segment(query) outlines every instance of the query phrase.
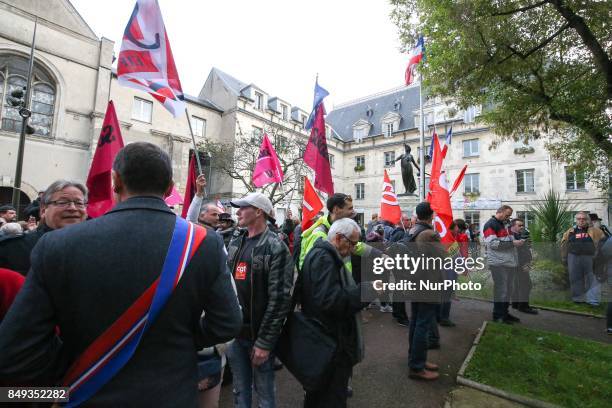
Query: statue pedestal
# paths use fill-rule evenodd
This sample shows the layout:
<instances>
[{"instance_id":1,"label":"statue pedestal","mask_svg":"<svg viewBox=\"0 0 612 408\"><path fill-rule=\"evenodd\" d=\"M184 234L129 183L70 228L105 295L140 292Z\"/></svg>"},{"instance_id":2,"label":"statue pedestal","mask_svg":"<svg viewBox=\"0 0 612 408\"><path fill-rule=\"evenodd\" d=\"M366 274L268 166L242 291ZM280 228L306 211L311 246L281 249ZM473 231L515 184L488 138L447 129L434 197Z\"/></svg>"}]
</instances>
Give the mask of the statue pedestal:
<instances>
[{"instance_id":1,"label":"statue pedestal","mask_svg":"<svg viewBox=\"0 0 612 408\"><path fill-rule=\"evenodd\" d=\"M418 195L398 195L397 198L400 205L401 210L411 216L416 206L420 201Z\"/></svg>"}]
</instances>

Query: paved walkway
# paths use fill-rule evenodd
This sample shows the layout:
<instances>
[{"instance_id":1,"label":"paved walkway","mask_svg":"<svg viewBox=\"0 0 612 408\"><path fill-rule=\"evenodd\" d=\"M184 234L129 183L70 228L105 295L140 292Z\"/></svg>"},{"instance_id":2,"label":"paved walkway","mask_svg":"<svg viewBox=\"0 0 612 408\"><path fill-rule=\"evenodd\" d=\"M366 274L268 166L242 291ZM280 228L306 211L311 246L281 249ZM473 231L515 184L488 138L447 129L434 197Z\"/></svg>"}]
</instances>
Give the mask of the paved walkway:
<instances>
[{"instance_id":1,"label":"paved walkway","mask_svg":"<svg viewBox=\"0 0 612 408\"><path fill-rule=\"evenodd\" d=\"M440 380L428 383L414 381L407 378L408 330L395 324L390 314L384 314L373 310L365 312L371 320L364 327L366 350L366 359L355 368L352 383L355 395L349 401L349 407L359 408L442 407L448 393L456 387L456 375L471 346L475 336L483 321L491 318L492 303L482 301L463 299L453 302L451 318L457 323L457 327L449 328L440 327L442 349L430 351L429 360L440 365ZM516 312L525 327L561 332L568 335L610 343L612 338L604 332L605 320L541 310L539 316L527 315ZM300 386L286 369L277 372L277 398L279 408L293 408L302 406L303 392ZM231 387L223 387L221 407L232 407Z\"/></svg>"}]
</instances>

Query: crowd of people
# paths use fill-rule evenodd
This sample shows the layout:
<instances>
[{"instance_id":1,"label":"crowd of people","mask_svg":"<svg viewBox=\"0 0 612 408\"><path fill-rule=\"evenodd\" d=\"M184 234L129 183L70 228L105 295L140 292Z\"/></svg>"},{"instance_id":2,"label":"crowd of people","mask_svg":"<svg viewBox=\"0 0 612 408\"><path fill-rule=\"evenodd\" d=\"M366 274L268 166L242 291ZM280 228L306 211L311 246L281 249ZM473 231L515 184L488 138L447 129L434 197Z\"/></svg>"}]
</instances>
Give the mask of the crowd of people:
<instances>
[{"instance_id":1,"label":"crowd of people","mask_svg":"<svg viewBox=\"0 0 612 408\"><path fill-rule=\"evenodd\" d=\"M455 327L450 308L456 295L449 289L439 291L434 299L404 301L375 290L360 258L387 256L390 247L396 251L413 244L430 258L467 257L479 253L479 229L457 218L450 227L456 246L444 245L433 225L435 214L428 202L418 203L413 214L403 213L397 225L374 216L365 229L357 223L351 195L336 193L327 199L326 210L304 227L289 211L282 226L277 226L272 201L258 191L229 203L236 209L236 218L205 197L206 178L197 177L195 195L187 212L187 220L202 227L193 233L201 238L192 248L168 298L155 318L151 316L129 357L108 378L98 384L72 382L70 375L94 343L111 336L120 337L119 322L148 293L157 293L150 304L152 309L171 253L180 221L162 199L172 187L172 170L169 155L150 143L131 143L118 153L113 166L113 185L117 205L103 217L87 220L87 189L81 183L61 180L52 183L26 213L27 222L19 224L15 207L0 206L0 344L0 385L41 385L68 384L80 398L82 389L94 389L82 399L95 406L116 406L132 400L143 406L217 406L224 373L231 371L235 407L251 407L255 398L259 407L276 406L275 370L282 366L277 360L277 346L295 310L318 325L318 330L334 342L333 360L325 362L324 377L317 387L305 387L304 407L341 407L347 404L353 367L364 359L361 311L374 304L369 300L379 298L380 312L390 312L397 324L408 328L408 375L410 379L430 381L438 379L438 364L428 360L428 349L441 348L438 326ZM530 304L532 251L524 220L512 217L513 208L503 205L483 227L487 263L494 282L493 320L508 325L521 321L509 312L511 306L522 313L538 314ZM601 227L588 225L588 214L578 213L575 226L562 237L563 260L568 264L574 302L594 302L594 268L612 255L612 244ZM416 275L437 281L458 279L454 270L433 268ZM608 332L612 332L611 311L608 307ZM303 357L316 363L316 354Z\"/></svg>"}]
</instances>

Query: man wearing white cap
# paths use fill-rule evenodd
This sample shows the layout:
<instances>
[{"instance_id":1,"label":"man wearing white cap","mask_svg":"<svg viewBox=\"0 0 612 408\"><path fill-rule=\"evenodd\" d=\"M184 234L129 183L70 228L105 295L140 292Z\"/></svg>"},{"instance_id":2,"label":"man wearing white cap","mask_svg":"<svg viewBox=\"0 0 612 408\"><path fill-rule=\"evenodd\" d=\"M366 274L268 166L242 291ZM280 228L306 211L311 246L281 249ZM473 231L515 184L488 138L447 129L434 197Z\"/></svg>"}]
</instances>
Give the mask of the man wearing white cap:
<instances>
[{"instance_id":1,"label":"man wearing white cap","mask_svg":"<svg viewBox=\"0 0 612 408\"><path fill-rule=\"evenodd\" d=\"M259 407L275 407L274 358L272 351L275 346L291 304L291 291L293 283L293 261L287 247L281 239L267 227L267 220L274 220L273 206L270 200L261 193L254 192L241 199L232 201L231 205L237 208L238 226L243 229L235 233L228 247L228 265L234 277L243 314L243 329L229 348L228 355L233 374L234 406L241 408L252 407L252 392L254 388Z\"/></svg>"}]
</instances>

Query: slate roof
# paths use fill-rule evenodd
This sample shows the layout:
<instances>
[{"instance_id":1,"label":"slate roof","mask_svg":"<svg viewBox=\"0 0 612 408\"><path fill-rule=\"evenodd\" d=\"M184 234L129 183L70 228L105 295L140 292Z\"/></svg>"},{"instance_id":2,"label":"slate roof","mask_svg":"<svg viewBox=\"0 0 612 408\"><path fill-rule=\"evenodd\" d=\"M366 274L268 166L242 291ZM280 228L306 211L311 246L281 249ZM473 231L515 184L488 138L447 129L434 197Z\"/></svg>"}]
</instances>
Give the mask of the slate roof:
<instances>
[{"instance_id":1,"label":"slate roof","mask_svg":"<svg viewBox=\"0 0 612 408\"><path fill-rule=\"evenodd\" d=\"M328 113L326 117L326 121L333 129L340 139L346 142L353 141L353 125L361 119L371 123L370 133L363 139L383 134L381 119L390 112L397 112L401 117L399 128L395 132L415 128L414 113L419 107L419 86L410 86L387 92L388 93L374 95L370 97L363 98L354 103L349 103L336 108ZM371 117L366 113L371 109Z\"/></svg>"},{"instance_id":2,"label":"slate roof","mask_svg":"<svg viewBox=\"0 0 612 408\"><path fill-rule=\"evenodd\" d=\"M214 67L211 70L211 74L216 74L227 86L230 90L238 96L241 95L242 90L249 85L218 69Z\"/></svg>"},{"instance_id":3,"label":"slate roof","mask_svg":"<svg viewBox=\"0 0 612 408\"><path fill-rule=\"evenodd\" d=\"M221 113L223 112L223 110L211 101L207 99L199 97L186 94L184 94L184 97L186 101L197 104L204 107L214 110L215 110Z\"/></svg>"}]
</instances>

